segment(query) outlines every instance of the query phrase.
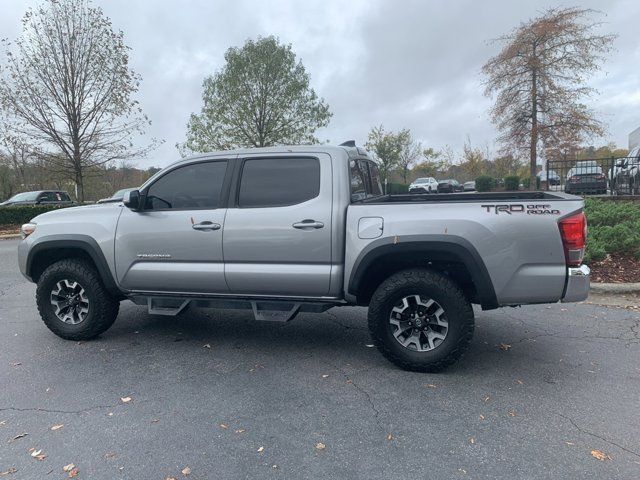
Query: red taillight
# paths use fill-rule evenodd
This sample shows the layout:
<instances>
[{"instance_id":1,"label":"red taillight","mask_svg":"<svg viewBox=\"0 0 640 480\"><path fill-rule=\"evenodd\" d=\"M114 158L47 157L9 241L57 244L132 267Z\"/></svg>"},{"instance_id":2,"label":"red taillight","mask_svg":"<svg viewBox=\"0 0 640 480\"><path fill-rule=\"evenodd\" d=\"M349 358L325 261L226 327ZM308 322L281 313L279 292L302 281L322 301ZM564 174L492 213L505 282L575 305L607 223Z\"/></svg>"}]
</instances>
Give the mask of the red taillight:
<instances>
[{"instance_id":1,"label":"red taillight","mask_svg":"<svg viewBox=\"0 0 640 480\"><path fill-rule=\"evenodd\" d=\"M586 243L587 233L587 221L584 212L580 212L569 217L563 219L559 221L559 227L564 248L566 263L569 266L579 266L582 262Z\"/></svg>"}]
</instances>

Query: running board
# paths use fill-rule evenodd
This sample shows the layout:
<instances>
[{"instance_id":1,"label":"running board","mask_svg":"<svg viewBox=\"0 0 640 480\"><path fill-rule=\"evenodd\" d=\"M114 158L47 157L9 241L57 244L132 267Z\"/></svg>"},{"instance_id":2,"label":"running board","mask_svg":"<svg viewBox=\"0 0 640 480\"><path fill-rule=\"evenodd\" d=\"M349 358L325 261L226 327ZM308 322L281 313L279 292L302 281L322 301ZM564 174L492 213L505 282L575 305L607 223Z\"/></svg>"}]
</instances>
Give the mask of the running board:
<instances>
[{"instance_id":1,"label":"running board","mask_svg":"<svg viewBox=\"0 0 640 480\"><path fill-rule=\"evenodd\" d=\"M276 302L260 302L252 301L251 304L255 320L260 321L288 322L295 317L300 309L301 303L295 303L291 304ZM273 307L286 307L291 305L288 310L281 310Z\"/></svg>"}]
</instances>

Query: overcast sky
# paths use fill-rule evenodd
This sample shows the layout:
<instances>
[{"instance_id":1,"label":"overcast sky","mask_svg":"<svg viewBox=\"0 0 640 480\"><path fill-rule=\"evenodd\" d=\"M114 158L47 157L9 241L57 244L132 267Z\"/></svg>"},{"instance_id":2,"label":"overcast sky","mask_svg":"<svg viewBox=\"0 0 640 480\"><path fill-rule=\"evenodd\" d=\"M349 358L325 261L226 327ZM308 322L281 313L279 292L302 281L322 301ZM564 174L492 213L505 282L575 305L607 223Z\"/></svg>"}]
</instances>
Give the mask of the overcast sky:
<instances>
[{"instance_id":1,"label":"overcast sky","mask_svg":"<svg viewBox=\"0 0 640 480\"><path fill-rule=\"evenodd\" d=\"M487 42L549 7L579 5L603 11L604 31L619 34L612 54L601 71L590 82L601 94L590 103L609 125L609 133L600 143L612 141L626 148L629 132L640 126L640 0L564 2L530 1L425 0L421 1L371 0L232 1L200 0L94 0L112 20L115 28L124 31L127 44L132 48L131 65L143 78L138 98L153 123L148 135L165 140L165 144L141 162L139 166L164 166L180 157L173 145L183 141L189 114L201 110L202 78L221 69L227 47L240 45L249 37L276 35L282 42L290 43L310 74L312 86L329 104L334 115L329 126L318 132L318 138L336 143L352 139L363 145L370 127L381 123L389 129L409 128L425 145L440 148L448 144L458 152L468 135L473 144L495 150L494 140L496 133L487 117L491 101L483 96L481 65L499 49ZM20 20L27 7L38 2L21 0L1 0L0 37L13 39L20 34Z\"/></svg>"}]
</instances>

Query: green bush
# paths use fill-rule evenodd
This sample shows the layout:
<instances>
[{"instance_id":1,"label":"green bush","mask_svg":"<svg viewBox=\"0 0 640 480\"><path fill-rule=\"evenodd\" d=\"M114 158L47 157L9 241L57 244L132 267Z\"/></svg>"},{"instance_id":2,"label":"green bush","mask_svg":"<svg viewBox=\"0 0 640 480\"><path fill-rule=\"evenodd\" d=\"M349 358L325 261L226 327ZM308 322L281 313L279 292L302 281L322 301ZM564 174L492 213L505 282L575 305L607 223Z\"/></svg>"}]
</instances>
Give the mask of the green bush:
<instances>
[{"instance_id":1,"label":"green bush","mask_svg":"<svg viewBox=\"0 0 640 480\"><path fill-rule=\"evenodd\" d=\"M393 183L389 182L387 183L386 192L388 194L407 194L408 192L408 185L406 185L399 183Z\"/></svg>"},{"instance_id":2,"label":"green bush","mask_svg":"<svg viewBox=\"0 0 640 480\"><path fill-rule=\"evenodd\" d=\"M488 192L493 188L494 184L494 179L489 176L484 175L476 178L475 183L475 187L477 192Z\"/></svg>"},{"instance_id":3,"label":"green bush","mask_svg":"<svg viewBox=\"0 0 640 480\"><path fill-rule=\"evenodd\" d=\"M598 199L590 198L585 200L585 212L588 224L588 235L585 261L600 260L608 254L630 254L640 258L640 204L626 201L605 201Z\"/></svg>"},{"instance_id":4,"label":"green bush","mask_svg":"<svg viewBox=\"0 0 640 480\"><path fill-rule=\"evenodd\" d=\"M520 178L517 176L507 176L504 180L505 186L505 190L510 191L517 191L519 188Z\"/></svg>"},{"instance_id":5,"label":"green bush","mask_svg":"<svg viewBox=\"0 0 640 480\"><path fill-rule=\"evenodd\" d=\"M65 207L38 205L24 205L20 206L12 206L0 207L0 225L18 225L26 223L36 216L49 211L60 208L64 208Z\"/></svg>"},{"instance_id":6,"label":"green bush","mask_svg":"<svg viewBox=\"0 0 640 480\"><path fill-rule=\"evenodd\" d=\"M525 189L528 189L530 185L530 177L524 177L522 180L523 185ZM539 190L540 190L541 180L540 182L540 177L536 177L536 189Z\"/></svg>"}]
</instances>

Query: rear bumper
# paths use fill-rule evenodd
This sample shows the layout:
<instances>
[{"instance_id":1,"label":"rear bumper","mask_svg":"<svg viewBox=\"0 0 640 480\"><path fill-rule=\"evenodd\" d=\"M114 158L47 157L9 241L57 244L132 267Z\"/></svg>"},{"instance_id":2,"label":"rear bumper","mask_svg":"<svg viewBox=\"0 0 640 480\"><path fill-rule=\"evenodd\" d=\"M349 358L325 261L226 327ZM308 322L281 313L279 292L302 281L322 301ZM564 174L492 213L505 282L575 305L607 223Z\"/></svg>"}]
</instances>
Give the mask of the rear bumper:
<instances>
[{"instance_id":1,"label":"rear bumper","mask_svg":"<svg viewBox=\"0 0 640 480\"><path fill-rule=\"evenodd\" d=\"M590 271L589 267L585 265L581 265L580 267L574 268L568 268L568 275L565 293L561 301L564 303L574 302L578 302L586 300L588 296L590 285Z\"/></svg>"}]
</instances>

